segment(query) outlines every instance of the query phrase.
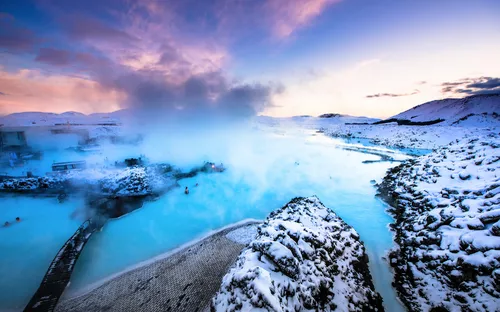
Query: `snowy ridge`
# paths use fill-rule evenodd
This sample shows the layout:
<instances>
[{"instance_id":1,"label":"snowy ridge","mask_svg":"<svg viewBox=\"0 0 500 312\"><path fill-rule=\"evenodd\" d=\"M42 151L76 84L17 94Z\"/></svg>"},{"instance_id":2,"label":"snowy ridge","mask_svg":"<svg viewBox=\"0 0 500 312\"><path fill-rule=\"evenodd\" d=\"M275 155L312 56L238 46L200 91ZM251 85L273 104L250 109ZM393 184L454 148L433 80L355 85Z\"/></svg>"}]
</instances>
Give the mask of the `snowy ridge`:
<instances>
[{"instance_id":1,"label":"snowy ridge","mask_svg":"<svg viewBox=\"0 0 500 312\"><path fill-rule=\"evenodd\" d=\"M494 94L492 95L476 95L458 99L448 99L431 101L420 105L392 117L387 120L407 120L413 122L429 122L440 119L445 120L439 125L458 125L479 126L498 125L500 122L499 116L500 110L500 94ZM466 124L462 122L471 118Z\"/></svg>"},{"instance_id":2,"label":"snowy ridge","mask_svg":"<svg viewBox=\"0 0 500 312\"><path fill-rule=\"evenodd\" d=\"M258 229L258 235L241 253L234 266L224 277L220 290L212 301L212 311L218 311L334 311L383 311L382 300L379 294L375 292L367 265L368 257L356 231L344 222L334 213L325 207L316 196L307 198L295 198L284 207L272 213Z\"/></svg>"},{"instance_id":3,"label":"snowy ridge","mask_svg":"<svg viewBox=\"0 0 500 312\"><path fill-rule=\"evenodd\" d=\"M0 182L0 191L36 191L40 192L49 191L67 191L70 189L90 189L107 194L124 195L144 195L176 185L176 181L169 166L164 166L159 165L147 167L136 167L121 169L95 169L77 170L58 175L32 178L20 178L6 179Z\"/></svg>"},{"instance_id":4,"label":"snowy ridge","mask_svg":"<svg viewBox=\"0 0 500 312\"><path fill-rule=\"evenodd\" d=\"M396 272L395 283L401 298L410 311L430 311L435 308L444 311L498 311L500 299L500 136L497 132L472 139L463 139L423 157L409 161L390 170L379 187L380 193L394 208L390 210L396 220L392 227L396 234L397 247L390 253L390 261Z\"/></svg>"}]
</instances>

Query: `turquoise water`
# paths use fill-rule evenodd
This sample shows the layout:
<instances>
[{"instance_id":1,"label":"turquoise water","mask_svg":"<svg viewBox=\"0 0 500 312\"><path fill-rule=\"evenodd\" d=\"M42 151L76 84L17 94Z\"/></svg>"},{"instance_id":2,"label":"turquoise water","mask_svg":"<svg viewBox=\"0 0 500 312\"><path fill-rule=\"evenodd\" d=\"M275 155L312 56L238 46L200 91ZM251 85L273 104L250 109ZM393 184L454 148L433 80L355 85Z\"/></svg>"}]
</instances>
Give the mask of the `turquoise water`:
<instances>
[{"instance_id":1,"label":"turquoise water","mask_svg":"<svg viewBox=\"0 0 500 312\"><path fill-rule=\"evenodd\" d=\"M213 230L247 218L264 219L271 211L284 205L293 197L317 195L323 203L334 211L358 231L365 244L371 261L370 265L377 289L383 296L389 311L402 311L391 286L392 276L387 265L381 258L392 245L392 237L386 225L392 221L385 211L386 205L375 197L375 189L369 181L380 180L391 163L362 164L363 160L376 160L380 157L337 148L337 144L344 143L322 136L313 136L303 131L284 132L277 134L262 134L220 142L203 156L214 161L223 161L228 170L220 174L203 175L180 181L181 187L167 194L156 201L146 203L143 208L121 218L111 221L91 238L78 261L67 294L77 293L89 285L137 264L202 236ZM10 280L17 279L18 275L9 275L3 279L0 288L0 304L10 308L24 304L36 288L53 256L78 224L64 218L68 211L43 203L50 210L43 214L37 213L36 221L43 223L54 214L59 216L49 228L35 223L29 233L19 234L17 244L4 245L2 249L19 255L16 261L4 261L5 256L0 257L2 269L7 265L26 267L41 259L33 271L38 272L11 287ZM43 250L26 259L21 256L28 251L26 239L27 235L31 245ZM51 244L35 241L40 230L52 237ZM5 202L14 210L26 204ZM4 231L0 231L0 242L11 238ZM7 295L15 291L23 294L13 299ZM186 196L183 191L185 186L189 186L190 194ZM195 156L191 161L199 163ZM28 209L25 214L35 213ZM168 154L173 158L180 155Z\"/></svg>"},{"instance_id":2,"label":"turquoise water","mask_svg":"<svg viewBox=\"0 0 500 312\"><path fill-rule=\"evenodd\" d=\"M387 147L383 147L386 149L397 152L401 152L407 154L415 156L423 156L431 153L432 151L431 149L411 148L401 148ZM364 146L375 147L380 147L380 145L374 144L371 141L371 139L363 138L351 138L349 139L344 139L345 142L352 144L360 144Z\"/></svg>"},{"instance_id":3,"label":"turquoise water","mask_svg":"<svg viewBox=\"0 0 500 312\"><path fill-rule=\"evenodd\" d=\"M63 204L58 203L57 199L40 199L19 197L9 198L1 197L0 203L0 310L12 310L17 311L22 310L38 287L56 253L81 224L81 220L74 220L69 217L75 207L79 207L83 203L77 200L69 201ZM7 228L2 225L7 221L11 223ZM15 222L16 217L21 217L21 222Z\"/></svg>"}]
</instances>

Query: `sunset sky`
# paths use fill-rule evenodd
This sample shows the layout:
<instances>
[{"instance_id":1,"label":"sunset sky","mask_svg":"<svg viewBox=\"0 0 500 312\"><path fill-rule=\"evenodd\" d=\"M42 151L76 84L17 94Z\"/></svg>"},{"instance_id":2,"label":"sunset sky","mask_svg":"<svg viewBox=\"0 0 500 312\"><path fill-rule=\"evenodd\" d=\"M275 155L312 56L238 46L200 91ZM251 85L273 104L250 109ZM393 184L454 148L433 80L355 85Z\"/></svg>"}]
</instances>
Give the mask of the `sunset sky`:
<instances>
[{"instance_id":1,"label":"sunset sky","mask_svg":"<svg viewBox=\"0 0 500 312\"><path fill-rule=\"evenodd\" d=\"M124 108L165 108L194 112L217 106L221 111L247 115L260 114L275 116L314 115L330 112L377 117L387 117L430 100L476 94L500 92L500 1L496 0L166 0L90 0L82 1L60 0L0 1L0 115L25 111L65 112L76 111L87 113L112 111Z\"/></svg>"}]
</instances>

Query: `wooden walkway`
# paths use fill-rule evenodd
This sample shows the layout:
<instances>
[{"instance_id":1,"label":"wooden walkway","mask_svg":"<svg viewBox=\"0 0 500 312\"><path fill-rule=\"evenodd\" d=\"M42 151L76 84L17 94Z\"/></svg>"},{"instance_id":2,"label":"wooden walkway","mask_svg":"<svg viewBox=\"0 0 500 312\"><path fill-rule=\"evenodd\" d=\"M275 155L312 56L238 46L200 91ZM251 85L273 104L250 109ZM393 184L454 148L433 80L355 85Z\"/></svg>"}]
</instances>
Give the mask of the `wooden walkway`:
<instances>
[{"instance_id":1,"label":"wooden walkway","mask_svg":"<svg viewBox=\"0 0 500 312\"><path fill-rule=\"evenodd\" d=\"M77 260L83 248L93 233L103 225L98 222L89 219L82 224L73 235L66 242L55 257L48 269L38 289L24 310L25 311L53 311L55 308L59 299L63 293L70 280L71 275Z\"/></svg>"}]
</instances>

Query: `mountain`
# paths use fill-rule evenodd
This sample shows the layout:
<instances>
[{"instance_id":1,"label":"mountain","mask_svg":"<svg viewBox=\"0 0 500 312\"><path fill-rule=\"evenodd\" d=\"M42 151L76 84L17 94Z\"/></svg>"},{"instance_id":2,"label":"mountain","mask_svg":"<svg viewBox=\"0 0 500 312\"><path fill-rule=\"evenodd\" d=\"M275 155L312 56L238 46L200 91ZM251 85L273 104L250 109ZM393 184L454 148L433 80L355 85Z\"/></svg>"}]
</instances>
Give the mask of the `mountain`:
<instances>
[{"instance_id":1,"label":"mountain","mask_svg":"<svg viewBox=\"0 0 500 312\"><path fill-rule=\"evenodd\" d=\"M437 100L425 103L380 122L379 123L397 122L398 124L419 125L433 124L465 126L481 126L500 125L500 94L494 94L490 95L475 95L458 99L449 99Z\"/></svg>"}]
</instances>

